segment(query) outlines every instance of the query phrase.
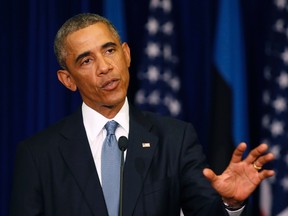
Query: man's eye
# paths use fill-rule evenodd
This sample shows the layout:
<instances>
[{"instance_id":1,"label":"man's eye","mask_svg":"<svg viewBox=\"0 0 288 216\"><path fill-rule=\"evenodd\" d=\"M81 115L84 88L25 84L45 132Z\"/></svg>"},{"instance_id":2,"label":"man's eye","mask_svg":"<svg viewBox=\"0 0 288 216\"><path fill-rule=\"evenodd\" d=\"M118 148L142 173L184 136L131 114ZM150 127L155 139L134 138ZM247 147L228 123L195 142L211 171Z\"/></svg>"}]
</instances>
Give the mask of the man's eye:
<instances>
[{"instance_id":1,"label":"man's eye","mask_svg":"<svg viewBox=\"0 0 288 216\"><path fill-rule=\"evenodd\" d=\"M113 48L109 48L111 49L107 49L106 53L109 54L111 54L115 52L115 49Z\"/></svg>"},{"instance_id":2,"label":"man's eye","mask_svg":"<svg viewBox=\"0 0 288 216\"><path fill-rule=\"evenodd\" d=\"M84 59L86 60L82 61L81 65L83 65L87 64L91 62L91 59Z\"/></svg>"}]
</instances>

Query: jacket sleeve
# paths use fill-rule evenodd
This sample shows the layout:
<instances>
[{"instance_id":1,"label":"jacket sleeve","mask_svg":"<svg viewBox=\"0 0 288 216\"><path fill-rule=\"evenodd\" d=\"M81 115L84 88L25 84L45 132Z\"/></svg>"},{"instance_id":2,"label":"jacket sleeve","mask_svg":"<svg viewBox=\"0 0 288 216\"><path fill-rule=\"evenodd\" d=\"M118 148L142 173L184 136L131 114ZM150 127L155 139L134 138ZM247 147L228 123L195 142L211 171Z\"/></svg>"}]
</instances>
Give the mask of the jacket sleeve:
<instances>
[{"instance_id":1,"label":"jacket sleeve","mask_svg":"<svg viewBox=\"0 0 288 216\"><path fill-rule=\"evenodd\" d=\"M228 215L224 207L220 197L212 187L209 181L205 177L202 172L205 167L208 167L205 156L203 152L202 147L199 143L195 130L191 124L187 124L184 134L183 138L182 147L180 155L181 196L181 202L183 213L186 215Z\"/></svg>"}]
</instances>

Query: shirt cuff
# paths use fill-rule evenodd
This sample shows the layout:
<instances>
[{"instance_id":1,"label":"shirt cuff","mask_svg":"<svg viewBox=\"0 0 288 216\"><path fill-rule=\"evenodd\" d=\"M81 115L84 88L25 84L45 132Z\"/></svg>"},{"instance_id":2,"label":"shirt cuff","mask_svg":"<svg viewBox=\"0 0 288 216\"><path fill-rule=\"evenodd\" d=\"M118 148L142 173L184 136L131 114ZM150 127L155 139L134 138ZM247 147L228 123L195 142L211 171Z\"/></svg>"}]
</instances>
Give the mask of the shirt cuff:
<instances>
[{"instance_id":1,"label":"shirt cuff","mask_svg":"<svg viewBox=\"0 0 288 216\"><path fill-rule=\"evenodd\" d=\"M243 211L245 207L245 205L243 206L239 209L235 210L231 211L233 210L227 210L229 209L225 208L229 215L230 216L240 216Z\"/></svg>"}]
</instances>

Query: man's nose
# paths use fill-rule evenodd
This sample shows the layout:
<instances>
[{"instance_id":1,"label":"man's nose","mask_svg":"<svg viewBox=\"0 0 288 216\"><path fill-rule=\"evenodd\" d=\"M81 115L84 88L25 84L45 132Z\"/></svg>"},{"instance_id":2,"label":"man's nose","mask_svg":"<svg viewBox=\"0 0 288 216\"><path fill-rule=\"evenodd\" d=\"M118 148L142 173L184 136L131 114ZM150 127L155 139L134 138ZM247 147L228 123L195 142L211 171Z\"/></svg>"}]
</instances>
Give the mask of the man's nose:
<instances>
[{"instance_id":1,"label":"man's nose","mask_svg":"<svg viewBox=\"0 0 288 216\"><path fill-rule=\"evenodd\" d=\"M108 73L110 69L111 70L112 69L112 65L110 61L108 61L110 60L106 58L102 56L98 58L98 63L97 61L98 65L97 69L98 75L99 75Z\"/></svg>"}]
</instances>

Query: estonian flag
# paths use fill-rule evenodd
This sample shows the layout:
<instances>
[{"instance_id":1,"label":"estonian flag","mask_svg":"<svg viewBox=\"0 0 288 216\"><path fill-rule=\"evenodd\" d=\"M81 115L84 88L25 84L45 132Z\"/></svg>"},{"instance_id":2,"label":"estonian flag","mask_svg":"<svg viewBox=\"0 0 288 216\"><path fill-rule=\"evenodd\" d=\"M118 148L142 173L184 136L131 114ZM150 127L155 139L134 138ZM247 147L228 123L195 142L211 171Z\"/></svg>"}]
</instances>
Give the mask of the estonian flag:
<instances>
[{"instance_id":1,"label":"estonian flag","mask_svg":"<svg viewBox=\"0 0 288 216\"><path fill-rule=\"evenodd\" d=\"M211 136L208 159L212 167L217 174L222 173L227 166L231 158L232 153L236 146L241 142L248 142L248 125L246 73L244 55L244 47L241 23L240 5L238 0L220 0L218 8L218 18L216 28L214 46L214 52L213 61L214 59L215 72L213 81L212 110L212 121Z\"/></svg>"}]
</instances>

